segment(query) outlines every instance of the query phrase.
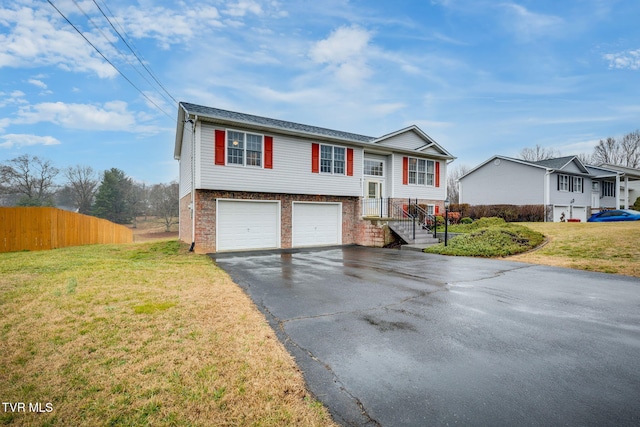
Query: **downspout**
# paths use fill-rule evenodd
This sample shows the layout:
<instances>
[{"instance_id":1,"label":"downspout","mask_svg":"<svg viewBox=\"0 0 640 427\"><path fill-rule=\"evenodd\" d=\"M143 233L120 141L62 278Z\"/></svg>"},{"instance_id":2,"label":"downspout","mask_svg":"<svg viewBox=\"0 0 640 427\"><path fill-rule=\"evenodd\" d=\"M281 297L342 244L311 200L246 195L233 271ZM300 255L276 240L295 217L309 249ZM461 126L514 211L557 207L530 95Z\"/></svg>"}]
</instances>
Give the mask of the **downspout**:
<instances>
[{"instance_id":1,"label":"downspout","mask_svg":"<svg viewBox=\"0 0 640 427\"><path fill-rule=\"evenodd\" d=\"M193 253L195 246L195 225L196 221L195 190L195 170L196 164L195 157L196 139L195 135L196 131L196 125L198 118L196 114L191 122L192 128L192 136L191 159L191 218L192 222L191 226L192 236L192 242L189 251Z\"/></svg>"},{"instance_id":2,"label":"downspout","mask_svg":"<svg viewBox=\"0 0 640 427\"><path fill-rule=\"evenodd\" d=\"M543 200L544 214L544 222L547 222L548 214L547 210L550 203L550 180L549 178L553 170L547 169L544 177L543 194L544 202Z\"/></svg>"}]
</instances>

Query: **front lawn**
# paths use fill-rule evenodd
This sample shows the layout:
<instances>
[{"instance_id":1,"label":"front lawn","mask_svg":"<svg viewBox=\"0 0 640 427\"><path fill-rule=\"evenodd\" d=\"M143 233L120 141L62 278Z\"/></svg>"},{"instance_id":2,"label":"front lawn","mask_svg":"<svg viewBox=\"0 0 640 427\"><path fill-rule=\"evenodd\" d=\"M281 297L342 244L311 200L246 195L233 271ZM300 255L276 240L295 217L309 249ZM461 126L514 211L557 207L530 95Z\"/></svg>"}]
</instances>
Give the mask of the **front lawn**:
<instances>
[{"instance_id":1,"label":"front lawn","mask_svg":"<svg viewBox=\"0 0 640 427\"><path fill-rule=\"evenodd\" d=\"M188 253L185 246L174 240L141 244L84 246L49 251L0 254L0 395L2 401L16 406L0 407L0 425L31 426L143 426L156 425L179 426L272 426L291 425L334 426L326 409L307 393L302 375L263 317L237 285L206 256ZM18 408L21 402L26 411L11 412L5 408Z\"/></svg>"},{"instance_id":2,"label":"front lawn","mask_svg":"<svg viewBox=\"0 0 640 427\"><path fill-rule=\"evenodd\" d=\"M511 258L519 261L573 268L578 269L640 277L640 222L588 223L525 223L527 227L544 234L548 237L549 243L538 250L528 253L515 256Z\"/></svg>"}]
</instances>

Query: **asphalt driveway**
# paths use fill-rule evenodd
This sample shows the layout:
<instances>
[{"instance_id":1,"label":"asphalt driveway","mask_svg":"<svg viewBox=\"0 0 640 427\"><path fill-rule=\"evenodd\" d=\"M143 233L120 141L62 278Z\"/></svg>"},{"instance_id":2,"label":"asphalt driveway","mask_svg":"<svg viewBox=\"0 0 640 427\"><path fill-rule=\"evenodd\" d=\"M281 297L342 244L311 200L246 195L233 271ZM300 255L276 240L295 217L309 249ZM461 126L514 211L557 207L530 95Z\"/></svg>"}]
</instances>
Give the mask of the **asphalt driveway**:
<instances>
[{"instance_id":1,"label":"asphalt driveway","mask_svg":"<svg viewBox=\"0 0 640 427\"><path fill-rule=\"evenodd\" d=\"M354 247L328 249L215 255L216 262L254 299L302 370L311 392L328 407L337 422L347 426L514 425L640 425L640 279L504 261L430 255L415 252Z\"/></svg>"}]
</instances>

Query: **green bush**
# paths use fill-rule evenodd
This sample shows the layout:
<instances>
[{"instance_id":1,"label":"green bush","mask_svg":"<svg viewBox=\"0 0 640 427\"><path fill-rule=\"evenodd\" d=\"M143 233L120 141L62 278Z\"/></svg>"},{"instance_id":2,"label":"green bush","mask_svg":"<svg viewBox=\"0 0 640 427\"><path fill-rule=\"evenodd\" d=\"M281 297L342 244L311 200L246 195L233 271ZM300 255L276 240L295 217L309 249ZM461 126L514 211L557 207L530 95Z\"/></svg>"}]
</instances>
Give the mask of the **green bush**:
<instances>
[{"instance_id":1,"label":"green bush","mask_svg":"<svg viewBox=\"0 0 640 427\"><path fill-rule=\"evenodd\" d=\"M640 211L640 197L638 197L632 206L631 209Z\"/></svg>"},{"instance_id":2,"label":"green bush","mask_svg":"<svg viewBox=\"0 0 640 427\"><path fill-rule=\"evenodd\" d=\"M544 236L522 225L507 223L501 218L482 218L470 224L456 226L456 232L460 228L467 228L467 233L453 238L448 242L448 246L441 244L427 248L424 252L462 256L497 257L502 257L524 252L541 244L544 240Z\"/></svg>"},{"instance_id":3,"label":"green bush","mask_svg":"<svg viewBox=\"0 0 640 427\"><path fill-rule=\"evenodd\" d=\"M461 224L471 224L473 223L473 219L469 218L470 217L465 217L460 220Z\"/></svg>"}]
</instances>

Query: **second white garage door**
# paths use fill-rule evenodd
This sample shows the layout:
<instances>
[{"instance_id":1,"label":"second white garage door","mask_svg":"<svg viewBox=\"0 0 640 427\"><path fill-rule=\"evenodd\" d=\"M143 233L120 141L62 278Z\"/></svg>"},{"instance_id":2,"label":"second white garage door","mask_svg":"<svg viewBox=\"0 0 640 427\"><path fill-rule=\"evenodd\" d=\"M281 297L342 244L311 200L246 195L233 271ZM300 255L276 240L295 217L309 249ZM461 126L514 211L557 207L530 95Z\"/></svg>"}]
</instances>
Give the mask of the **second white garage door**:
<instances>
[{"instance_id":1,"label":"second white garage door","mask_svg":"<svg viewBox=\"0 0 640 427\"><path fill-rule=\"evenodd\" d=\"M217 236L217 251L242 250L276 248L280 247L280 203L275 201L267 201L263 202L232 200L217 200L217 222L216 226Z\"/></svg>"},{"instance_id":2,"label":"second white garage door","mask_svg":"<svg viewBox=\"0 0 640 427\"><path fill-rule=\"evenodd\" d=\"M342 203L310 203L294 202L292 206L292 247L298 247L311 246L338 245L342 243Z\"/></svg>"}]
</instances>

